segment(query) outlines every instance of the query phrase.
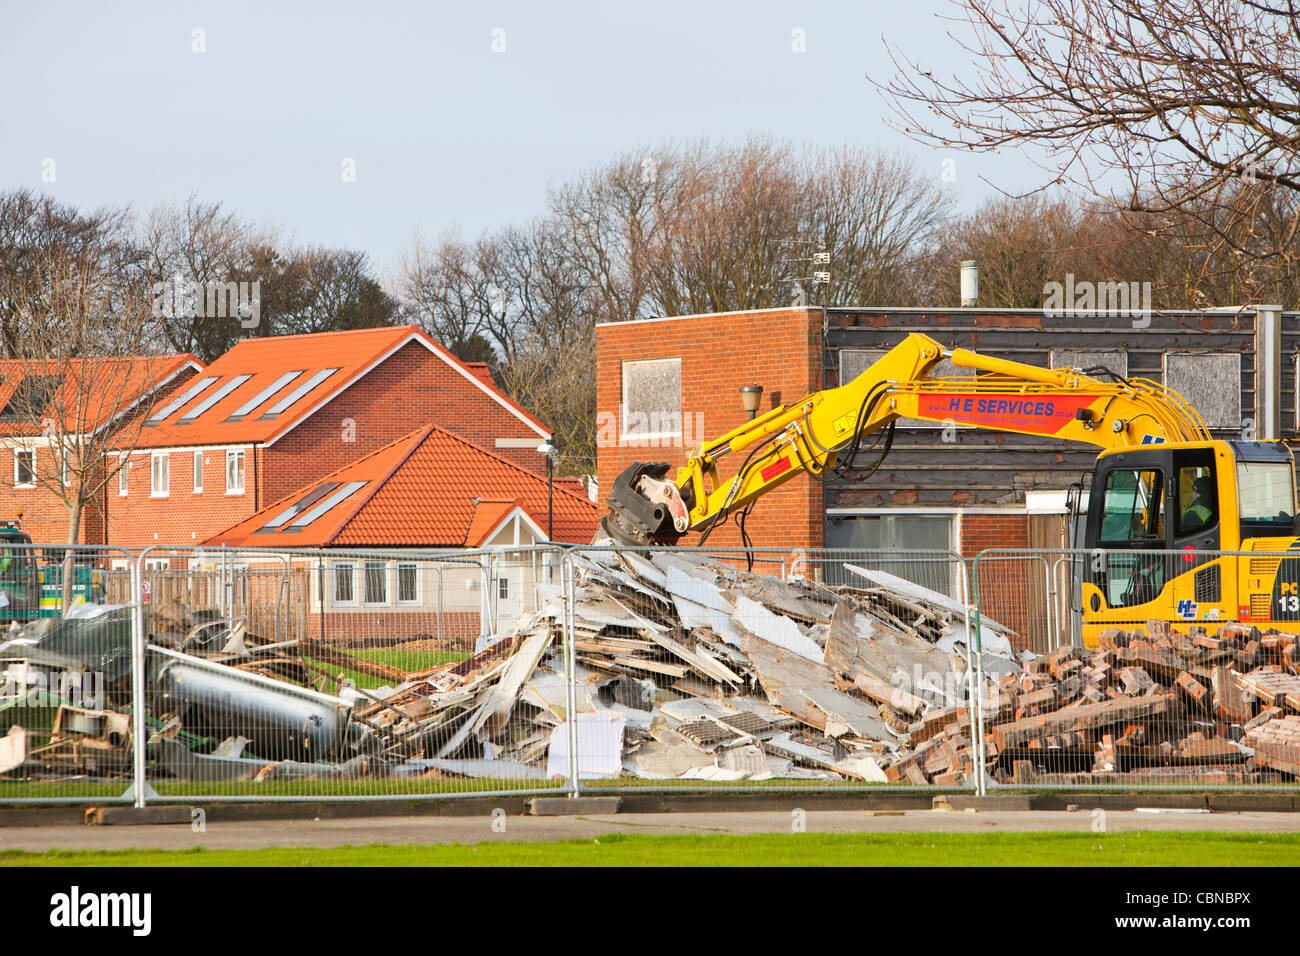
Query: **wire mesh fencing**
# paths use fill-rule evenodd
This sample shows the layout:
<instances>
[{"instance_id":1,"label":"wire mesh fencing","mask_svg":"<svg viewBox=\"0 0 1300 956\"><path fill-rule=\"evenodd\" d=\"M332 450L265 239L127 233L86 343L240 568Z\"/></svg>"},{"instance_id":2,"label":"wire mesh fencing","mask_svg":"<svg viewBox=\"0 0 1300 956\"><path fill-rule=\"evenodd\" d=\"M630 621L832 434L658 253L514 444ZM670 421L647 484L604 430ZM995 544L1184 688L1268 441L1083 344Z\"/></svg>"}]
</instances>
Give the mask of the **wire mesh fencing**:
<instances>
[{"instance_id":1,"label":"wire mesh fencing","mask_svg":"<svg viewBox=\"0 0 1300 956\"><path fill-rule=\"evenodd\" d=\"M64 550L29 545L0 554L0 619L11 627L0 644L0 802L183 802L327 799L350 800L592 792L770 789L792 792L888 786L928 790L1291 787L1300 770L1300 557L1293 553L988 551L971 560L946 552L802 550L798 552L550 547L447 552L357 550L285 551L180 548Z\"/></svg>"},{"instance_id":2,"label":"wire mesh fencing","mask_svg":"<svg viewBox=\"0 0 1300 956\"><path fill-rule=\"evenodd\" d=\"M0 801L30 803L86 801L125 802L132 800L138 732L135 722L135 651L131 604L120 600L130 589L134 560L126 550L91 546L70 547L37 545L0 537L0 656Z\"/></svg>"},{"instance_id":3,"label":"wire mesh fencing","mask_svg":"<svg viewBox=\"0 0 1300 956\"><path fill-rule=\"evenodd\" d=\"M981 709L991 786L1086 789L1125 787L1239 788L1292 787L1300 770L1300 657L1295 637L1300 627L1300 556L1294 553L1101 549L1089 551L988 551L972 561L972 590L983 649L1002 638L1004 624L1039 615L1049 640L1021 671L999 681L998 695ZM1025 568L1032 568L1039 588L1026 587Z\"/></svg>"}]
</instances>

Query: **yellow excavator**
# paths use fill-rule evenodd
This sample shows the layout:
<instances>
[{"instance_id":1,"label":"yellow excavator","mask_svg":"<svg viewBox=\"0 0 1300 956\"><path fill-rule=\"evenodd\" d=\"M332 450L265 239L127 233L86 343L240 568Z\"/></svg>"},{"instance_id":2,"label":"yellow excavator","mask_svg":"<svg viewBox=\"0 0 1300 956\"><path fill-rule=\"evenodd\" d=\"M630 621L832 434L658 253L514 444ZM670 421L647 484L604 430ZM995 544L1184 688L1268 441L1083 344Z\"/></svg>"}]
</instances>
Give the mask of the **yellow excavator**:
<instances>
[{"instance_id":1,"label":"yellow excavator","mask_svg":"<svg viewBox=\"0 0 1300 956\"><path fill-rule=\"evenodd\" d=\"M1093 646L1102 630L1160 620L1175 625L1246 622L1300 632L1300 545L1292 452L1281 442L1213 440L1197 411L1171 390L1148 380L1122 378L1105 370L1044 369L958 349L948 352L930 337L912 333L851 382L774 409L717 438L697 445L671 479L667 463L638 463L623 471L609 491L603 535L626 546L673 545L694 531L702 544L714 528L733 514L741 528L750 508L761 496L802 473L822 478L845 471L864 451L881 450L873 471L888 453L895 421L903 417L1087 442L1102 449L1094 468L1069 490L1072 541L1091 555L1075 564L1084 644ZM943 358L977 373L974 377L931 378L927 375ZM728 478L721 477L719 462L739 461ZM1087 513L1080 513L1081 491L1089 487Z\"/></svg>"}]
</instances>

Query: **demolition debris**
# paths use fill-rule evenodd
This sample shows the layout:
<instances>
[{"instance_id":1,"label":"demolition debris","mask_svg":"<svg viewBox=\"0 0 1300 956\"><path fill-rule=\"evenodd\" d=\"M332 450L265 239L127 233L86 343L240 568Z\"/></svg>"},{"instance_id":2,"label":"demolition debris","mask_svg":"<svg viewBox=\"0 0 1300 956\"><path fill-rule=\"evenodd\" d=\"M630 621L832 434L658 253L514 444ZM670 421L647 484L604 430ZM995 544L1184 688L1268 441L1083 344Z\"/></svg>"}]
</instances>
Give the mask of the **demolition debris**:
<instances>
[{"instance_id":1,"label":"demolition debris","mask_svg":"<svg viewBox=\"0 0 1300 956\"><path fill-rule=\"evenodd\" d=\"M269 643L209 611L156 608L147 666L149 778L200 781L474 778L538 784L576 769L586 779L860 781L963 788L980 778L1007 784L1270 783L1300 776L1300 651L1295 637L1238 624L1181 634L1156 621L1139 630L1106 630L1094 650L1066 646L1046 657L1019 651L1015 633L986 617L978 621L978 641L961 602L883 571L845 565L859 583L841 587L753 574L689 552L575 552L571 606L560 588L543 586L540 607L499 640L455 663L413 672L359 658L338 645L303 639ZM0 774L3 781L129 778L132 748L129 609L115 608L78 619L37 621L13 632L0 650L9 695L0 704ZM60 702L45 727L20 693L25 686L57 687L63 674L103 674L103 708ZM322 692L340 666L369 675L386 687ZM572 628L572 660L565 656L565 628Z\"/></svg>"}]
</instances>

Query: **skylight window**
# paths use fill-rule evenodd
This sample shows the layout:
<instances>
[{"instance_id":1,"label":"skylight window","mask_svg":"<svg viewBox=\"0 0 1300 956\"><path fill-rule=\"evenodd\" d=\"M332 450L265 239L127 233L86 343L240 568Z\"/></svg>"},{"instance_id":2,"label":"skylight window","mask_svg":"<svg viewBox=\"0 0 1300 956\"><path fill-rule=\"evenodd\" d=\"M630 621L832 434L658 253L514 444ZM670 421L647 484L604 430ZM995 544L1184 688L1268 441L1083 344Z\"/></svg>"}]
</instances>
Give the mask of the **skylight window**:
<instances>
[{"instance_id":1,"label":"skylight window","mask_svg":"<svg viewBox=\"0 0 1300 956\"><path fill-rule=\"evenodd\" d=\"M258 420L263 420L276 417L320 384L337 372L339 368L323 369L315 373L307 380L296 387L292 391L269 408Z\"/></svg>"},{"instance_id":2,"label":"skylight window","mask_svg":"<svg viewBox=\"0 0 1300 956\"><path fill-rule=\"evenodd\" d=\"M341 486L341 482L327 482L322 484L277 515L259 529L257 533L273 532L290 520L294 518L325 496Z\"/></svg>"},{"instance_id":3,"label":"skylight window","mask_svg":"<svg viewBox=\"0 0 1300 956\"><path fill-rule=\"evenodd\" d=\"M27 375L18 383L5 406L0 411L0 421L9 422L36 422L49 414L52 401L56 392L63 384L63 375Z\"/></svg>"},{"instance_id":4,"label":"skylight window","mask_svg":"<svg viewBox=\"0 0 1300 956\"><path fill-rule=\"evenodd\" d=\"M226 421L230 422L240 421L298 377L303 374L302 370L287 372L278 378L270 385L265 388L252 399L234 412Z\"/></svg>"},{"instance_id":5,"label":"skylight window","mask_svg":"<svg viewBox=\"0 0 1300 956\"><path fill-rule=\"evenodd\" d=\"M179 424L186 424L195 420L204 412L229 394L236 388L251 378L250 373L236 376L222 385L215 391L211 393L179 419Z\"/></svg>"},{"instance_id":6,"label":"skylight window","mask_svg":"<svg viewBox=\"0 0 1300 956\"><path fill-rule=\"evenodd\" d=\"M356 481L347 484L340 488L292 521L285 530L289 531L300 530L354 494L368 483L364 481Z\"/></svg>"},{"instance_id":7,"label":"skylight window","mask_svg":"<svg viewBox=\"0 0 1300 956\"><path fill-rule=\"evenodd\" d=\"M218 381L218 377L210 377L202 379L195 383L180 396L155 413L149 420L151 424L163 421L213 384Z\"/></svg>"}]
</instances>

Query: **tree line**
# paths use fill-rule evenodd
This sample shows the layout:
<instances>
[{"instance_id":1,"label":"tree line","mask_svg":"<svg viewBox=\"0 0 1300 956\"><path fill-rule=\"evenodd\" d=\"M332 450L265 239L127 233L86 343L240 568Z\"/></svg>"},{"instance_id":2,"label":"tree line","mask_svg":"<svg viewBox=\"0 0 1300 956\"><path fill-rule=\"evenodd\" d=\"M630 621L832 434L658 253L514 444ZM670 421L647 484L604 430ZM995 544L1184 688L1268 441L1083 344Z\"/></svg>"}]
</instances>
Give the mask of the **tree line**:
<instances>
[{"instance_id":1,"label":"tree line","mask_svg":"<svg viewBox=\"0 0 1300 956\"><path fill-rule=\"evenodd\" d=\"M191 199L138 214L123 208L83 210L26 189L0 194L0 358L36 357L61 322L83 326L74 348L113 354L190 350L209 362L240 338L415 323L466 361L486 361L504 390L554 429L562 474L595 471L595 325L638 318L796 305L953 307L958 304L961 260L979 262L981 306L1042 308L1051 283L1064 280L1150 282L1157 310L1279 302L1292 309L1300 302L1292 255L1296 194L1242 179L1186 210L1123 208L1060 190L991 198L975 209L959 209L952 179L961 162L925 167L895 154L855 148L805 149L765 138L737 144L689 143L627 153L552 186L538 216L469 237L453 230L413 236L386 276L359 250L295 244L277 229L253 223L219 203ZM252 287L258 288L257 321L214 321L199 299L157 294L178 285ZM58 290L73 277L97 276L98 298L68 312ZM1224 233L1286 249L1287 254L1244 256L1218 238ZM97 310L114 321L87 322Z\"/></svg>"}]
</instances>

